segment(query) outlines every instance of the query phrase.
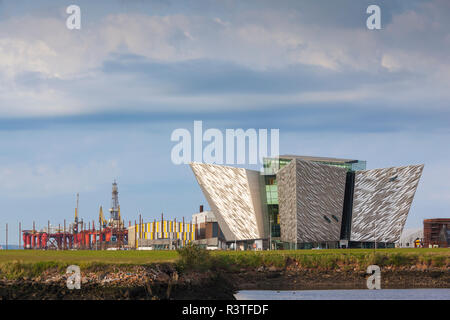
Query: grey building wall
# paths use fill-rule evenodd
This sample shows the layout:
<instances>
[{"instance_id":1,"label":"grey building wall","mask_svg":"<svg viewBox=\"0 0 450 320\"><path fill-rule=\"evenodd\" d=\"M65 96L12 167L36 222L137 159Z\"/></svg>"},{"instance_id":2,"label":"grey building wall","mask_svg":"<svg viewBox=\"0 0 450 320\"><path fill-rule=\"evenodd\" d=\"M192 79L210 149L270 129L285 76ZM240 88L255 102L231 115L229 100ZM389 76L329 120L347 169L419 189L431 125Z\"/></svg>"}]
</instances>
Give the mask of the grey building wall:
<instances>
[{"instance_id":1,"label":"grey building wall","mask_svg":"<svg viewBox=\"0 0 450 320\"><path fill-rule=\"evenodd\" d=\"M277 173L277 178L279 197L279 206L281 237L282 241L293 242L311 242L340 241L340 236L347 169L344 168L326 165L295 159Z\"/></svg>"},{"instance_id":2,"label":"grey building wall","mask_svg":"<svg viewBox=\"0 0 450 320\"><path fill-rule=\"evenodd\" d=\"M355 178L354 197L352 215L351 234L350 241L364 241L395 242L399 240L410 209L415 192L423 170L423 165L412 165L410 166L397 167L360 171L356 172Z\"/></svg>"},{"instance_id":3,"label":"grey building wall","mask_svg":"<svg viewBox=\"0 0 450 320\"><path fill-rule=\"evenodd\" d=\"M269 229L268 212L266 202L266 195L265 191L264 178L259 171L249 170L245 170L249 187L251 197L254 209L258 231L260 235L260 239L268 238L269 234Z\"/></svg>"},{"instance_id":4,"label":"grey building wall","mask_svg":"<svg viewBox=\"0 0 450 320\"><path fill-rule=\"evenodd\" d=\"M292 161L276 174L278 189L279 212L280 226L281 241L293 243L297 241L297 225L298 221L297 202L297 190L296 167L295 161Z\"/></svg>"}]
</instances>

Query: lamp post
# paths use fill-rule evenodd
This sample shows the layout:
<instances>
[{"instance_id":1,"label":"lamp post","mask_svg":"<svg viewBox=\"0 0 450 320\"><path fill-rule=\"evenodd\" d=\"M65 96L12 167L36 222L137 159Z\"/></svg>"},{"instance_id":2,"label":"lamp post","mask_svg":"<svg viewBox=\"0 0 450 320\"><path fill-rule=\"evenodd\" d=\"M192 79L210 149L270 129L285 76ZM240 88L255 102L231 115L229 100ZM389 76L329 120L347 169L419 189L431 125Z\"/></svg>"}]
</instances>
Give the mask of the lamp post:
<instances>
[{"instance_id":1,"label":"lamp post","mask_svg":"<svg viewBox=\"0 0 450 320\"><path fill-rule=\"evenodd\" d=\"M271 214L269 221L269 250L272 250L272 219L273 221L272 216Z\"/></svg>"},{"instance_id":2,"label":"lamp post","mask_svg":"<svg viewBox=\"0 0 450 320\"><path fill-rule=\"evenodd\" d=\"M374 229L374 251L376 251L376 211L374 211L374 216L375 214L374 221L374 226L375 224Z\"/></svg>"}]
</instances>

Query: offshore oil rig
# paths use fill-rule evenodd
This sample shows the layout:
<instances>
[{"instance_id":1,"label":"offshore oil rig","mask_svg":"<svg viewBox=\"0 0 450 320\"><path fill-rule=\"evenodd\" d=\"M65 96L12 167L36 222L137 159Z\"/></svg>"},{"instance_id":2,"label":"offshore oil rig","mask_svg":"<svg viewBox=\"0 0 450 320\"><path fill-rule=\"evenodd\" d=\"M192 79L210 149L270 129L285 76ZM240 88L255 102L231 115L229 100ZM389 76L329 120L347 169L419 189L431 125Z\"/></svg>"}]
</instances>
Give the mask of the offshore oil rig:
<instances>
[{"instance_id":1,"label":"offshore oil rig","mask_svg":"<svg viewBox=\"0 0 450 320\"><path fill-rule=\"evenodd\" d=\"M109 220L104 218L102 206L99 207L98 228L94 221L86 223L83 219L79 219L79 194L77 194L77 201L74 221L66 227L66 219L63 226L58 225L58 227L52 226L48 223L47 227L40 230L36 230L34 221L32 230L23 230L22 233L24 249L65 250L81 249L92 250L115 249L122 249L128 244L128 231L123 220L121 218L120 208L118 196L118 187L115 180L112 185L112 197Z\"/></svg>"}]
</instances>

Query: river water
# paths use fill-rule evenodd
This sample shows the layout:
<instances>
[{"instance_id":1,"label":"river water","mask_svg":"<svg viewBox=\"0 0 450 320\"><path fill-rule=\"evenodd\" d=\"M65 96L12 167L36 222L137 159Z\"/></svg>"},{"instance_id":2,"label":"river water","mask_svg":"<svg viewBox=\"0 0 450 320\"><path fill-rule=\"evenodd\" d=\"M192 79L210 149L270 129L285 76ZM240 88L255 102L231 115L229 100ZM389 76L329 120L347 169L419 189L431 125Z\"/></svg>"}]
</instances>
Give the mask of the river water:
<instances>
[{"instance_id":1,"label":"river water","mask_svg":"<svg viewBox=\"0 0 450 320\"><path fill-rule=\"evenodd\" d=\"M392 289L370 290L367 289L363 290L307 290L285 291L257 290L243 290L235 294L235 298L238 300L450 300L450 289Z\"/></svg>"}]
</instances>

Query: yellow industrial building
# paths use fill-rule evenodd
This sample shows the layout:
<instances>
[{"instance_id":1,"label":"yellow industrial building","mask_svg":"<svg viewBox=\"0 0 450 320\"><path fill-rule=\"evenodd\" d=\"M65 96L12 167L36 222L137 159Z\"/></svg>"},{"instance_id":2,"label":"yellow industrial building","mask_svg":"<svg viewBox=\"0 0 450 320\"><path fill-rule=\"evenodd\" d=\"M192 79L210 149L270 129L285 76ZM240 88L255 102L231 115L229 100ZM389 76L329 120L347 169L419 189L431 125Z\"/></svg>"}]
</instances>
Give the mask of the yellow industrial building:
<instances>
[{"instance_id":1,"label":"yellow industrial building","mask_svg":"<svg viewBox=\"0 0 450 320\"><path fill-rule=\"evenodd\" d=\"M128 230L128 240L129 246L137 248L142 247L146 247L154 249L173 248L173 246L183 246L188 244L195 240L196 236L196 229L194 224L190 223L186 223L169 220L158 221L143 223L138 223L129 227Z\"/></svg>"}]
</instances>

